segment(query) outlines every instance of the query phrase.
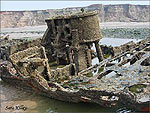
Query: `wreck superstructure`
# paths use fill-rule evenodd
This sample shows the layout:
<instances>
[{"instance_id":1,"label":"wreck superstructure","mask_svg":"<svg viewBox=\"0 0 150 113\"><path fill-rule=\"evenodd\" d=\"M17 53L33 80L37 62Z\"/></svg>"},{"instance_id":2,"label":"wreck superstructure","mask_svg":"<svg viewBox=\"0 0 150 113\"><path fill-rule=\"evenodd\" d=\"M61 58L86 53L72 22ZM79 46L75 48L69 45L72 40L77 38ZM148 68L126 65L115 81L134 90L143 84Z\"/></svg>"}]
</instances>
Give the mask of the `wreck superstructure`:
<instances>
[{"instance_id":1,"label":"wreck superstructure","mask_svg":"<svg viewBox=\"0 0 150 113\"><path fill-rule=\"evenodd\" d=\"M22 87L31 91L34 91L40 94L56 99L69 102L87 102L96 103L106 107L114 106L119 104L127 107L131 107L136 109L142 111L149 109L150 96L150 39L149 37L136 43L132 42L129 42L118 47L110 47L103 45L98 44L101 37L97 16L97 12L85 12L75 15L65 16L61 17L57 17L50 19L46 20L48 27L42 39L37 39L32 41L10 40L6 39L2 40L4 43L0 45L0 55L2 56L0 62L0 74L2 80L11 84ZM91 66L92 55L91 46L93 46L93 42L95 45L97 56L100 62L96 65ZM3 56L6 55L3 53L9 53L6 60ZM8 50L6 45L9 45Z\"/></svg>"},{"instance_id":2,"label":"wreck superstructure","mask_svg":"<svg viewBox=\"0 0 150 113\"><path fill-rule=\"evenodd\" d=\"M92 62L92 55L91 48L94 42L96 48L96 52L100 62L101 61L103 60L103 55L101 49L99 45L99 41L102 37L102 36L99 29L98 12L96 11L92 11L90 12L82 12L77 14L71 15L66 15L54 17L51 18L46 20L47 25L48 27L44 35L42 42L43 45L46 49L47 55L49 60L51 61L56 60L58 65L66 64L75 63L76 67L76 68L78 72L91 66Z\"/></svg>"},{"instance_id":3,"label":"wreck superstructure","mask_svg":"<svg viewBox=\"0 0 150 113\"><path fill-rule=\"evenodd\" d=\"M0 59L5 60L9 60L9 57L10 55L20 51L22 51L26 49L31 47L38 46L38 47L41 46L41 39L39 38L35 40L28 41L23 39L10 39L12 40L8 39L4 38L6 39L1 39L0 42Z\"/></svg>"}]
</instances>

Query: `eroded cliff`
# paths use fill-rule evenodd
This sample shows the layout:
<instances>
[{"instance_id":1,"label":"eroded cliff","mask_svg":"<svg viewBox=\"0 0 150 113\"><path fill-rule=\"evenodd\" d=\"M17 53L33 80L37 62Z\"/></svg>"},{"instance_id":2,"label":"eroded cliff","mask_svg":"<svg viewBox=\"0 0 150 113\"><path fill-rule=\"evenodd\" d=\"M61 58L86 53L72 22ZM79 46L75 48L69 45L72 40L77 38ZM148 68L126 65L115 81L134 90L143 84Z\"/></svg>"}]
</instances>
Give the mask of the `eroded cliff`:
<instances>
[{"instance_id":1,"label":"eroded cliff","mask_svg":"<svg viewBox=\"0 0 150 113\"><path fill-rule=\"evenodd\" d=\"M127 4L121 5L110 5L95 4L83 8L86 10L99 10L99 16L100 22L149 22L150 20L149 15L150 9L150 5L133 5ZM0 12L1 16L1 28L9 28L18 27L29 26L44 25L45 23L45 19L51 16L67 13L66 12L72 13L73 12L80 11L81 8L80 7L76 7L74 8L67 8L56 10L51 9L45 10L26 11L2 11Z\"/></svg>"}]
</instances>

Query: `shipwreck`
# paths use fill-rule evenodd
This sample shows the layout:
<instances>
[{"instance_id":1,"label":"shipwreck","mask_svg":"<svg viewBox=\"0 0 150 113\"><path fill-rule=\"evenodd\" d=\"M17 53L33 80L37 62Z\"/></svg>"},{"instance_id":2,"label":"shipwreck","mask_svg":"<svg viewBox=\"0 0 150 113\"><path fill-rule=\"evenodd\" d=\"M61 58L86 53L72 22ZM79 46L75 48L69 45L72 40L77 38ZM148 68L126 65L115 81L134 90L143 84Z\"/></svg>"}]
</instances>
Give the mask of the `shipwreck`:
<instances>
[{"instance_id":1,"label":"shipwreck","mask_svg":"<svg viewBox=\"0 0 150 113\"><path fill-rule=\"evenodd\" d=\"M42 38L37 39L29 41L21 39L0 39L0 76L2 80L15 86L23 88L30 91L34 91L39 94L63 101L79 103L77 102L85 102L96 103L102 106L109 107L120 105L133 108L139 111L150 111L149 103L150 105L150 39L149 37L136 43L132 42L127 43L118 47L114 47L103 45L99 45L99 42L102 37L99 24L97 11L91 11L89 12L85 11L74 14L68 15L62 15L50 18L45 20L48 26ZM92 65L92 59L98 57L99 63L100 64ZM94 45L96 51L91 50Z\"/></svg>"}]
</instances>

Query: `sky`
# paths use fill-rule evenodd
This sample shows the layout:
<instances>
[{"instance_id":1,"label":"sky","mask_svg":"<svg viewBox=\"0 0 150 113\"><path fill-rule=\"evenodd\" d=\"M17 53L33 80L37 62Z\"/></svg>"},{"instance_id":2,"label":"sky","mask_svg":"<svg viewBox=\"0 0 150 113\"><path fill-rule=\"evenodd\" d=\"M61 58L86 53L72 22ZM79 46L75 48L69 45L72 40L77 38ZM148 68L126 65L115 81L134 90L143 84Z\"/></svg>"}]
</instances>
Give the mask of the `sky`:
<instances>
[{"instance_id":1,"label":"sky","mask_svg":"<svg viewBox=\"0 0 150 113\"><path fill-rule=\"evenodd\" d=\"M134 0L130 1L105 1L107 0L103 1L4 1L2 0L1 3L1 11L14 11L31 10L37 10L54 9L60 9L70 7L82 7L87 6L93 4L102 4L106 5L111 4L126 4L143 5L149 5L150 2L148 1L132 1Z\"/></svg>"}]
</instances>

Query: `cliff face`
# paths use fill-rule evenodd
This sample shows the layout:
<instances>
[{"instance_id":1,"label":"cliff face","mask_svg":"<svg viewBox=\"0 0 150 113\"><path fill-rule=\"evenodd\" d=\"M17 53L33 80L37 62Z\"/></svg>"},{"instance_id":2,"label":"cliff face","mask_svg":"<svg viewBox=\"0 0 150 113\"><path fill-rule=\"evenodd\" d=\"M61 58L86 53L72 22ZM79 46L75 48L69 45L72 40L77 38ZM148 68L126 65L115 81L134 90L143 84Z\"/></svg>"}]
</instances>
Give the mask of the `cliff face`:
<instances>
[{"instance_id":1,"label":"cliff face","mask_svg":"<svg viewBox=\"0 0 150 113\"><path fill-rule=\"evenodd\" d=\"M150 10L150 5L131 5L127 4L123 5L110 5L94 4L84 8L86 9L84 10L99 10L99 16L100 22L149 22L150 20L149 14ZM27 26L44 25L45 23L45 19L51 16L58 14L62 14L66 12L72 12L79 11L80 9L80 7L76 7L78 8L67 8L59 10L45 10L27 11L2 11L0 12L1 18L1 28L5 28L20 27Z\"/></svg>"},{"instance_id":2,"label":"cliff face","mask_svg":"<svg viewBox=\"0 0 150 113\"><path fill-rule=\"evenodd\" d=\"M144 5L146 6L134 5L117 5L115 6L106 6L104 9L105 13L104 18L105 20L103 21L110 21L115 22L113 21L120 22L126 22L130 21L135 22L133 21L138 22L148 22L149 20L149 16L150 6L146 5L148 6Z\"/></svg>"},{"instance_id":3,"label":"cliff face","mask_svg":"<svg viewBox=\"0 0 150 113\"><path fill-rule=\"evenodd\" d=\"M6 28L19 27L28 26L43 25L45 24L45 18L47 18L50 14L43 10L44 11L9 11L1 12L1 28Z\"/></svg>"}]
</instances>

